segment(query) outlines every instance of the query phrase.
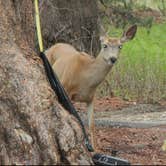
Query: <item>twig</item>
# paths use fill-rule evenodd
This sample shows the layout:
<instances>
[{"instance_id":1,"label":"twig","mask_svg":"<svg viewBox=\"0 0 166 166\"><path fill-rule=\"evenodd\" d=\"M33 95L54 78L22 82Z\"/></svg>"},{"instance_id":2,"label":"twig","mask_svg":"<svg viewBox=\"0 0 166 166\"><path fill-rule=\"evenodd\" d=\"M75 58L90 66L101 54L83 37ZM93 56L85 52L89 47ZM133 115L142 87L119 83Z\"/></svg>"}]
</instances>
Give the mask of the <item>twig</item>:
<instances>
[{"instance_id":1,"label":"twig","mask_svg":"<svg viewBox=\"0 0 166 166\"><path fill-rule=\"evenodd\" d=\"M65 28L66 30L70 25L66 26L62 26L64 27L56 33L55 34L55 30L53 34L55 40L64 30L65 32Z\"/></svg>"}]
</instances>

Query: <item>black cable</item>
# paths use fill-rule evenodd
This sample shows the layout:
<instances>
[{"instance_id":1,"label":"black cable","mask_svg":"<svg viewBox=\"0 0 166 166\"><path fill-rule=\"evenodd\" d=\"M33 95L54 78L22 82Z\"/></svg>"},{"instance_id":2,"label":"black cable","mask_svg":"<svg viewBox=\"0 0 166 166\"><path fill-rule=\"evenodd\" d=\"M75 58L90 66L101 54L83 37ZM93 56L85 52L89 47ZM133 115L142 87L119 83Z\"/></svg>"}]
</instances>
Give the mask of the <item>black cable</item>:
<instances>
[{"instance_id":1,"label":"black cable","mask_svg":"<svg viewBox=\"0 0 166 166\"><path fill-rule=\"evenodd\" d=\"M85 143L85 144L88 150L92 152L93 151L94 151L89 141L88 136L86 133L86 131L82 121L76 110L70 100L62 85L59 80L56 74L53 70L47 58L43 52L40 52L40 56L43 61L43 62L48 79L52 88L56 94L58 98L59 103L61 103L64 108L71 114L74 115L79 122L81 126L84 135Z\"/></svg>"}]
</instances>

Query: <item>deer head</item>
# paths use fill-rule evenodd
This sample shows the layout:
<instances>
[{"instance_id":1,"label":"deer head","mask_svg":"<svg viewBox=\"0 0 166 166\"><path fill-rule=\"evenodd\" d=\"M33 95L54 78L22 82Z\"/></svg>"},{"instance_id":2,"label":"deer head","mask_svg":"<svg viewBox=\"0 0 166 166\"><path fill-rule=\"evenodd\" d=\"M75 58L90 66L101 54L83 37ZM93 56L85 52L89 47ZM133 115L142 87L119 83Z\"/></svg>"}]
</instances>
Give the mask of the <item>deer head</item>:
<instances>
[{"instance_id":1,"label":"deer head","mask_svg":"<svg viewBox=\"0 0 166 166\"><path fill-rule=\"evenodd\" d=\"M104 36L100 38L101 42L101 50L99 54L99 56L102 56L105 61L110 65L113 65L116 61L124 43L128 41L133 39L136 33L137 29L137 25L135 25L131 26L127 31L125 31L121 37L122 38L110 38L106 36Z\"/></svg>"}]
</instances>

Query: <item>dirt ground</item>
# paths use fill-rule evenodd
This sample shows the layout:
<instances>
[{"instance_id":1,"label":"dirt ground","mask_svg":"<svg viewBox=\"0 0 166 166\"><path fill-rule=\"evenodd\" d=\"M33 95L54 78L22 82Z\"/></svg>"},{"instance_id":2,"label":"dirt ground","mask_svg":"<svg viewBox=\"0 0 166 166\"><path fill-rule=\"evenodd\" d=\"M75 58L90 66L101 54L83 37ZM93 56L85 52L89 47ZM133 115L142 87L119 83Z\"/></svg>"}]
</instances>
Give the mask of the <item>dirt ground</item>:
<instances>
[{"instance_id":1,"label":"dirt ground","mask_svg":"<svg viewBox=\"0 0 166 166\"><path fill-rule=\"evenodd\" d=\"M166 151L162 151L162 146L165 139L166 141L166 102L162 102L154 105L150 104L143 104L137 103L133 101L124 101L118 98L111 98L107 97L102 99L96 100L95 105L95 113L96 125L97 125L95 134L97 145L97 152L112 155L128 160L131 164L146 165L166 165ZM86 121L86 106L81 104L77 103L75 105L79 111L82 118ZM103 123L99 123L100 120Z\"/></svg>"}]
</instances>

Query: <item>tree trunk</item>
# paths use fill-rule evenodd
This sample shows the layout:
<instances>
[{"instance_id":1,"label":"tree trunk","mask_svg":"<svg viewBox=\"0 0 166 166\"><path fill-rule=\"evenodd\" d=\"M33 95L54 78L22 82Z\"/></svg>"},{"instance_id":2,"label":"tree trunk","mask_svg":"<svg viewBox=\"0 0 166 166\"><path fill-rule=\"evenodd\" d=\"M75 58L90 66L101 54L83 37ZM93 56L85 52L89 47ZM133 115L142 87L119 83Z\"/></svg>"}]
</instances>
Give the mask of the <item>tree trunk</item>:
<instances>
[{"instance_id":1,"label":"tree trunk","mask_svg":"<svg viewBox=\"0 0 166 166\"><path fill-rule=\"evenodd\" d=\"M47 80L42 63L33 50L34 50L34 36L35 32L34 23L34 12L32 0L0 0L0 14L1 12L0 21L0 164L24 164L28 165L37 164L92 164L92 162L89 154L84 146L81 129L74 117L70 115L57 103L56 98Z\"/></svg>"},{"instance_id":2,"label":"tree trunk","mask_svg":"<svg viewBox=\"0 0 166 166\"><path fill-rule=\"evenodd\" d=\"M77 48L78 50L87 52L91 55L95 55L96 56L100 49L99 36L99 28L97 23L98 21L98 14L97 1L95 0L40 0L40 8L42 28L43 35L45 48L47 48L54 44L58 42L66 42L71 44Z\"/></svg>"}]
</instances>

